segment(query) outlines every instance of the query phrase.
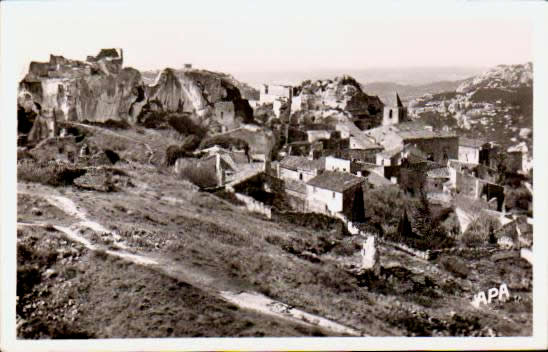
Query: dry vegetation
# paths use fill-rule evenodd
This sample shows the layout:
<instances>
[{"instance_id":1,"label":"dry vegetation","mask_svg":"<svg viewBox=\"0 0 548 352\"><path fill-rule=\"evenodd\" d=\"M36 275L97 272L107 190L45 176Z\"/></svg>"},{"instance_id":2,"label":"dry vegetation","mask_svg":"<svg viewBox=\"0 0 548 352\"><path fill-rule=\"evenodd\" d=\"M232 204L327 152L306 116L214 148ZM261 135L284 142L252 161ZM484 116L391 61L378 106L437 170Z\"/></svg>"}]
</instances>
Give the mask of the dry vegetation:
<instances>
[{"instance_id":1,"label":"dry vegetation","mask_svg":"<svg viewBox=\"0 0 548 352\"><path fill-rule=\"evenodd\" d=\"M121 155L122 161L116 165L126 173L133 186L122 185L112 192L81 191L72 186L56 187L34 183L36 179L20 178L19 188L33 194L24 196L18 210L19 222L50 222L54 224L70 224L72 219L56 210L40 206L43 214L33 213L31 204L51 195L64 195L86 211L89 217L118 233L130 251L158 260L165 270L133 264L114 258L103 250L93 252L63 237L61 233L40 227L26 227L19 232L18 312L20 325L17 335L24 338L194 336L307 336L327 334L331 332L301 325L291 324L228 304L217 295L218 290L257 291L290 305L357 329L368 335L397 336L530 335L532 323L531 267L515 253L496 262L488 256L440 257L430 263L390 247L380 246L382 271L378 277L357 275L350 269L359 264L362 240L346 233L339 222L322 216L293 214L280 215L271 220L248 213L233 200L198 191L194 185L179 179L166 169L151 167L145 163L128 164L129 149L145 148L141 143L128 143L114 148L114 136L95 132L93 138L109 140L109 148ZM367 214L372 226L388 232L396 228L401 198L381 193L376 195L378 206ZM470 303L474 294L502 284L507 282L513 301L475 308ZM124 135L149 144L155 152L163 151L175 142L147 130L144 135L131 131L120 130ZM105 249L113 249L112 237L87 229L81 235ZM389 212L381 213L381 205Z\"/></svg>"}]
</instances>

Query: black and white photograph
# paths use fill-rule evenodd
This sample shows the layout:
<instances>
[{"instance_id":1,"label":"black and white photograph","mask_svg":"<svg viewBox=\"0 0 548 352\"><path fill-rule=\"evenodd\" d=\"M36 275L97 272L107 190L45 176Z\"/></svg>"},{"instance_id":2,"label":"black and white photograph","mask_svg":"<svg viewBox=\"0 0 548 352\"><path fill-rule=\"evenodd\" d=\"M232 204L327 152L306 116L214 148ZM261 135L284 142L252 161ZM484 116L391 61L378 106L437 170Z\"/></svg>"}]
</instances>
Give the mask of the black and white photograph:
<instances>
[{"instance_id":1,"label":"black and white photograph","mask_svg":"<svg viewBox=\"0 0 548 352\"><path fill-rule=\"evenodd\" d=\"M546 75L547 63L541 38L548 9L545 2L489 2L305 1L11 1L1 2L2 56L2 275L2 343L7 351L46 347L50 350L152 350L156 348L261 349L307 348L350 349L425 348L442 340L446 347L468 348L451 338L471 338L486 347L546 348L546 291L546 260L546 228L539 226L546 203L538 187L546 178L544 128L546 115ZM392 337L395 345L381 344L375 337Z\"/></svg>"}]
</instances>

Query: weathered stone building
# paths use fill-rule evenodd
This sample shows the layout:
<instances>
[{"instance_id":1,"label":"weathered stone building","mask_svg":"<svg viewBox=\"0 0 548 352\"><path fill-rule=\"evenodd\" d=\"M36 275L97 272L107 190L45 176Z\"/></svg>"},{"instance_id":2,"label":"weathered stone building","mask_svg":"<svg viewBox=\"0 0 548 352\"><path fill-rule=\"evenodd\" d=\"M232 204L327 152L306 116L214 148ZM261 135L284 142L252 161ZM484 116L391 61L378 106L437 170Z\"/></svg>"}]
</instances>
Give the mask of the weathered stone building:
<instances>
[{"instance_id":1,"label":"weathered stone building","mask_svg":"<svg viewBox=\"0 0 548 352\"><path fill-rule=\"evenodd\" d=\"M277 173L279 178L286 180L291 180L305 182L320 174L325 168L325 160L324 158L313 160L300 156L288 156L278 163L278 169Z\"/></svg>"},{"instance_id":2,"label":"weathered stone building","mask_svg":"<svg viewBox=\"0 0 548 352\"><path fill-rule=\"evenodd\" d=\"M329 171L324 172L308 181L306 186L307 190L307 211L323 213L330 215L337 213L342 213L348 216L360 207L363 214L363 196L362 185L366 182L366 178L355 176L349 173Z\"/></svg>"}]
</instances>

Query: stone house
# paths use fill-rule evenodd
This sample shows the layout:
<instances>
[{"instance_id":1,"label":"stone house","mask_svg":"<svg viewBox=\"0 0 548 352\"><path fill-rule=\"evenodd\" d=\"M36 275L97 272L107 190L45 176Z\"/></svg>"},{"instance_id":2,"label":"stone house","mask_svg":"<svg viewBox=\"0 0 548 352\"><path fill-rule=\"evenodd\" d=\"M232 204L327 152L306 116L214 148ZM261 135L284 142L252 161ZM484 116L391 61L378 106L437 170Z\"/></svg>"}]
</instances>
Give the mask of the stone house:
<instances>
[{"instance_id":1,"label":"stone house","mask_svg":"<svg viewBox=\"0 0 548 352\"><path fill-rule=\"evenodd\" d=\"M450 180L450 174L448 168L444 167L445 168L437 168L426 171L426 176L425 189L427 193L439 193L444 192L444 186L446 182Z\"/></svg>"},{"instance_id":2,"label":"stone house","mask_svg":"<svg viewBox=\"0 0 548 352\"><path fill-rule=\"evenodd\" d=\"M456 172L456 188L458 193L465 195L474 199L483 198L487 201L496 198L498 212L502 210L504 199L504 187L481 179L472 175L466 173Z\"/></svg>"},{"instance_id":3,"label":"stone house","mask_svg":"<svg viewBox=\"0 0 548 352\"><path fill-rule=\"evenodd\" d=\"M175 163L174 170L176 174L180 175L188 172L192 172L202 174L205 181L200 187L218 187L224 185L238 170L234 169L235 163L230 159L228 155L219 153L207 156L200 159L190 158L179 158Z\"/></svg>"},{"instance_id":4,"label":"stone house","mask_svg":"<svg viewBox=\"0 0 548 352\"><path fill-rule=\"evenodd\" d=\"M325 159L323 158L312 160L306 157L300 156L290 156L292 155L286 157L278 163L278 168L277 172L278 178L295 181L306 182L311 179L322 173L325 168Z\"/></svg>"},{"instance_id":5,"label":"stone house","mask_svg":"<svg viewBox=\"0 0 548 352\"><path fill-rule=\"evenodd\" d=\"M259 100L261 104L274 103L276 100L283 99L291 100L292 94L292 87L288 85L282 85L262 84L260 87L260 100Z\"/></svg>"},{"instance_id":6,"label":"stone house","mask_svg":"<svg viewBox=\"0 0 548 352\"><path fill-rule=\"evenodd\" d=\"M307 209L311 212L317 212L332 215L336 213L342 213L346 215L353 213L361 207L363 212L363 192L362 187L366 180L365 178L356 176L348 173L333 171L324 171L323 173L311 179L306 183L307 193Z\"/></svg>"},{"instance_id":7,"label":"stone house","mask_svg":"<svg viewBox=\"0 0 548 352\"><path fill-rule=\"evenodd\" d=\"M220 101L215 103L214 108L214 112L216 120L221 126L221 132L225 132L229 130L232 130L239 127L239 123L235 120L235 109L233 101Z\"/></svg>"},{"instance_id":8,"label":"stone house","mask_svg":"<svg viewBox=\"0 0 548 352\"><path fill-rule=\"evenodd\" d=\"M441 163L446 163L450 159L458 159L458 141L459 137L453 132L440 130L435 131L419 122L405 122L394 125L389 125L381 126L365 131L364 134L372 138L377 143L384 147L385 150L392 151L407 145L414 146L425 154L428 160Z\"/></svg>"},{"instance_id":9,"label":"stone house","mask_svg":"<svg viewBox=\"0 0 548 352\"><path fill-rule=\"evenodd\" d=\"M459 137L458 152L458 160L462 162L470 163L475 164L479 164L480 160L480 152L484 147L486 143L484 141L476 139L472 139L464 137Z\"/></svg>"},{"instance_id":10,"label":"stone house","mask_svg":"<svg viewBox=\"0 0 548 352\"><path fill-rule=\"evenodd\" d=\"M352 162L349 160L333 157L335 156L327 156L325 159L325 170L328 171L332 171L347 172L351 173L352 172L351 167Z\"/></svg>"}]
</instances>

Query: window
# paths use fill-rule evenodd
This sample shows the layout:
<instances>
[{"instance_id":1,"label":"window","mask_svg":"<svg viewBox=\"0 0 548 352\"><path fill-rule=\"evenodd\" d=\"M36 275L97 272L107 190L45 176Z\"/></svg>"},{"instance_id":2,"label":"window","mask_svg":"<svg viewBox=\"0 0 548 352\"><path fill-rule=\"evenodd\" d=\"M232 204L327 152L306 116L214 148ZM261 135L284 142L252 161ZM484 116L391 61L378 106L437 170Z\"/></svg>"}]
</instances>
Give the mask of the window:
<instances>
[{"instance_id":1,"label":"window","mask_svg":"<svg viewBox=\"0 0 548 352\"><path fill-rule=\"evenodd\" d=\"M303 181L301 180L303 180L303 176L302 173L299 173L299 180Z\"/></svg>"},{"instance_id":2,"label":"window","mask_svg":"<svg viewBox=\"0 0 548 352\"><path fill-rule=\"evenodd\" d=\"M221 119L223 119L224 116L224 112L222 110L220 114Z\"/></svg>"},{"instance_id":3,"label":"window","mask_svg":"<svg viewBox=\"0 0 548 352\"><path fill-rule=\"evenodd\" d=\"M390 109L389 112L389 118L392 119L393 113L392 109Z\"/></svg>"},{"instance_id":4,"label":"window","mask_svg":"<svg viewBox=\"0 0 548 352\"><path fill-rule=\"evenodd\" d=\"M335 199L336 194L334 191L332 194L333 199Z\"/></svg>"},{"instance_id":5,"label":"window","mask_svg":"<svg viewBox=\"0 0 548 352\"><path fill-rule=\"evenodd\" d=\"M265 85L265 94L270 94L268 93L269 89L269 86L267 85Z\"/></svg>"}]
</instances>

